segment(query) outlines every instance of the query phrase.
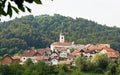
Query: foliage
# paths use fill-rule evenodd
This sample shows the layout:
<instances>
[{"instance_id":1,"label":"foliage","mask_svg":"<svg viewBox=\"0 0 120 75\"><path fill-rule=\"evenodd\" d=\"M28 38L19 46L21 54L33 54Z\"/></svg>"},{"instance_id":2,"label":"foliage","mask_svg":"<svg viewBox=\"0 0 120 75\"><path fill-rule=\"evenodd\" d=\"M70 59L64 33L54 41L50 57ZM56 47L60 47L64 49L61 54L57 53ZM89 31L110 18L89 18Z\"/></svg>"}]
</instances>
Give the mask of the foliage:
<instances>
[{"instance_id":1,"label":"foliage","mask_svg":"<svg viewBox=\"0 0 120 75\"><path fill-rule=\"evenodd\" d=\"M116 74L116 70L117 64L116 65L115 61L112 61L108 64L107 69L106 73L107 71L106 75L114 75ZM107 73L108 73L109 74L107 74Z\"/></svg>"},{"instance_id":2,"label":"foliage","mask_svg":"<svg viewBox=\"0 0 120 75\"><path fill-rule=\"evenodd\" d=\"M108 58L107 54L96 54L92 59L92 63L94 63L94 65L102 69L106 69L106 67L107 67L109 62L109 58Z\"/></svg>"},{"instance_id":3,"label":"foliage","mask_svg":"<svg viewBox=\"0 0 120 75\"><path fill-rule=\"evenodd\" d=\"M49 47L52 42L60 40L59 39L59 35L61 31L62 30L65 36L66 41L72 42L73 40L75 43L86 44L90 43L95 44L102 43L106 43L110 44L113 49L120 51L120 39L119 41L120 35L120 28L114 27L108 27L104 25L104 26L92 21L86 19L80 18L72 19L74 18L62 16L58 14L53 15L55 16L43 15L39 16L35 16L35 17L31 15L20 18L17 18L11 21L5 22L1 22L0 25L0 56L3 56L4 54L8 54L12 55L18 52L20 53L27 49L35 49Z\"/></svg>"},{"instance_id":4,"label":"foliage","mask_svg":"<svg viewBox=\"0 0 120 75\"><path fill-rule=\"evenodd\" d=\"M25 65L27 66L33 64L32 60L29 58L25 61Z\"/></svg>"},{"instance_id":5,"label":"foliage","mask_svg":"<svg viewBox=\"0 0 120 75\"><path fill-rule=\"evenodd\" d=\"M75 63L79 70L82 71L89 71L93 70L94 67L90 60L83 57L78 57L75 59Z\"/></svg>"},{"instance_id":6,"label":"foliage","mask_svg":"<svg viewBox=\"0 0 120 75\"><path fill-rule=\"evenodd\" d=\"M11 72L12 75L22 75L23 71L24 73L24 68L17 62L15 62L9 65Z\"/></svg>"},{"instance_id":7,"label":"foliage","mask_svg":"<svg viewBox=\"0 0 120 75\"><path fill-rule=\"evenodd\" d=\"M28 6L27 7L25 3L29 3L30 4L34 2L37 4L42 4L41 0L0 0L0 17L1 15L5 16L9 15L11 17L13 15L13 11L15 11L18 15L20 9L22 12L25 12L25 9L27 9L27 11L31 12L31 10ZM7 8L6 12L5 9L5 8Z\"/></svg>"},{"instance_id":8,"label":"foliage","mask_svg":"<svg viewBox=\"0 0 120 75\"><path fill-rule=\"evenodd\" d=\"M71 66L71 67L64 64L65 65L49 65L44 62L39 61L39 62L32 64L32 63L28 65L25 64L21 65L20 64L16 62L8 65L4 65L0 64L0 75L119 75L120 73L119 74L120 69L118 69L120 65L119 63L115 63L114 61L109 61L108 66L107 65L106 69L102 69L101 66L98 66L94 67L93 63L92 65L89 59L83 59L83 57L78 57L76 60L76 66ZM83 68L83 70L81 69L80 71L80 68ZM102 59L101 59L99 60L104 60ZM82 66L83 64L84 68ZM77 62L78 60L78 64ZM92 66L89 66L90 65Z\"/></svg>"},{"instance_id":9,"label":"foliage","mask_svg":"<svg viewBox=\"0 0 120 75\"><path fill-rule=\"evenodd\" d=\"M70 49L70 53L71 53L76 49L72 48Z\"/></svg>"}]
</instances>

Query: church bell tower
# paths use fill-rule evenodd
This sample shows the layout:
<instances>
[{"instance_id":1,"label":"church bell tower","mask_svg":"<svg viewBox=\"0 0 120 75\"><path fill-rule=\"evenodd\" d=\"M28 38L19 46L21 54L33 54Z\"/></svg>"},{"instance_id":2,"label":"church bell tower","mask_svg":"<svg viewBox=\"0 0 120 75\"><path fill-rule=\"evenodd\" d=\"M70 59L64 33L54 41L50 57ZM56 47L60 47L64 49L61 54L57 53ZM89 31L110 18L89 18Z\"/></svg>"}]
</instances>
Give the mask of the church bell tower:
<instances>
[{"instance_id":1,"label":"church bell tower","mask_svg":"<svg viewBox=\"0 0 120 75\"><path fill-rule=\"evenodd\" d=\"M60 33L60 42L65 42L65 38L63 34L64 33Z\"/></svg>"}]
</instances>

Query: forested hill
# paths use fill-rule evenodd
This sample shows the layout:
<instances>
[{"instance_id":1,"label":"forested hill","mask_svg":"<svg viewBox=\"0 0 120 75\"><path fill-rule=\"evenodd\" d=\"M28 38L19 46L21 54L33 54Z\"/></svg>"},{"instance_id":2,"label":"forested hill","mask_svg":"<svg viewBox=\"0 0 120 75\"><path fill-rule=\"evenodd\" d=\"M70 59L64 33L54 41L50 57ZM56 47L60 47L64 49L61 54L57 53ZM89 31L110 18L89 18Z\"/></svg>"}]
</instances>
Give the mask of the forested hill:
<instances>
[{"instance_id":1,"label":"forested hill","mask_svg":"<svg viewBox=\"0 0 120 75\"><path fill-rule=\"evenodd\" d=\"M75 43L86 44L90 43L94 44L101 43L110 43L112 48L117 49L115 50L120 50L120 28L114 27L109 27L98 24L97 23L86 19L80 18L72 19L74 18L62 16L57 14L53 15L55 16L43 15L39 16L35 16L35 17L31 15L20 18L17 18L13 20L8 22L4 22L0 23L0 55L9 54L13 54L17 52L21 53L20 52L27 49L42 48L49 47L50 44L55 41L59 41L59 35L61 31L62 30L65 35L65 39L70 42L74 41Z\"/></svg>"}]
</instances>

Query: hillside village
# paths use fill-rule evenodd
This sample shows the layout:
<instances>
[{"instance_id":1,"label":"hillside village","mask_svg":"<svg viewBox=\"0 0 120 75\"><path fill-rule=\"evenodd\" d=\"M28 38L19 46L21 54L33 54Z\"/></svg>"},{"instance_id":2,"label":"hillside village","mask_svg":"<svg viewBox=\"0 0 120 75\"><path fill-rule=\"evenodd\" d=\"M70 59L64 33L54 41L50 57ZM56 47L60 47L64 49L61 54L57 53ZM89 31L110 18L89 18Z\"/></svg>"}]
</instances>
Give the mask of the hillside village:
<instances>
[{"instance_id":1,"label":"hillside village","mask_svg":"<svg viewBox=\"0 0 120 75\"><path fill-rule=\"evenodd\" d=\"M65 40L65 36L61 33L60 32L59 42L53 42L50 46L50 48L47 48L35 50L27 50L23 52L22 56L16 55L12 57L8 55L4 56L2 59L2 64L6 64L13 63L15 61L19 61L20 64L24 64L25 61L29 58L34 62L32 63L37 63L39 61L44 61L44 62L49 64L52 65L58 65L62 64L71 65L75 65L75 61L74 63L75 58L79 56L84 57L87 59L92 59L90 58L94 57L95 54L99 54L100 53L104 54L106 53L109 59L112 60L117 60L118 58L118 52L110 47L110 44L89 44L85 45L81 44L76 44L73 42L66 42Z\"/></svg>"}]
</instances>

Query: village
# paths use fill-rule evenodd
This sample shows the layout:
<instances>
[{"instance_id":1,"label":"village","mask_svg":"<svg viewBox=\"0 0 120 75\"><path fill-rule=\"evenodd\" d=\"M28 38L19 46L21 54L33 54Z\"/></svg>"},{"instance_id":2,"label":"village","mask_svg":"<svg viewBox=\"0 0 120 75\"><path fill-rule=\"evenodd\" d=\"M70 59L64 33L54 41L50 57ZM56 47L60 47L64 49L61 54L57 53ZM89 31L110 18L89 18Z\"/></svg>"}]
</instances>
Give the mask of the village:
<instances>
[{"instance_id":1,"label":"village","mask_svg":"<svg viewBox=\"0 0 120 75\"><path fill-rule=\"evenodd\" d=\"M75 59L75 58L79 56L84 57L87 59L89 59L93 58L95 54L100 54L98 53L107 54L108 58L111 60L117 60L118 58L118 51L115 50L110 47L110 44L85 44L87 45L79 44L74 44L74 42L67 42L65 41L65 37L62 32L61 34L60 32L59 42L53 42L50 46L50 48L47 48L35 50L25 50L22 54L21 56L17 55L12 56L8 55L4 56L2 59L2 64L8 64L12 63L16 61L19 61L20 64L24 64L25 61L30 58L31 59L33 63L37 63L39 61L43 61L48 64L51 65L61 65L59 64L73 65L74 67L75 63L74 61Z\"/></svg>"}]
</instances>

